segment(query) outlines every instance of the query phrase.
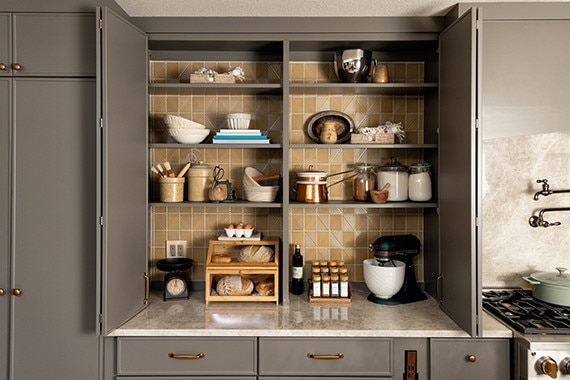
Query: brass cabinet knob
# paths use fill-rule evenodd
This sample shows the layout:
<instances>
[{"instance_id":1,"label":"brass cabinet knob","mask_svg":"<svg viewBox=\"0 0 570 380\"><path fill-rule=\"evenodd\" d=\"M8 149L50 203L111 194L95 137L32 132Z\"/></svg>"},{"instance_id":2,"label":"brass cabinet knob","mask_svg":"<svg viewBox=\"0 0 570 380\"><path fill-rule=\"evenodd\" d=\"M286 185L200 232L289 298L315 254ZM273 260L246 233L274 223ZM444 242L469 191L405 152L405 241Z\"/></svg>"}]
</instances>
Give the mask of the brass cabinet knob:
<instances>
[{"instance_id":1,"label":"brass cabinet knob","mask_svg":"<svg viewBox=\"0 0 570 380\"><path fill-rule=\"evenodd\" d=\"M5 293L5 289L1 288L0 289L0 296L4 295Z\"/></svg>"},{"instance_id":2,"label":"brass cabinet knob","mask_svg":"<svg viewBox=\"0 0 570 380\"><path fill-rule=\"evenodd\" d=\"M0 63L0 70L3 71L7 70L7 68L8 68L6 64L2 63Z\"/></svg>"},{"instance_id":3,"label":"brass cabinet knob","mask_svg":"<svg viewBox=\"0 0 570 380\"><path fill-rule=\"evenodd\" d=\"M566 375L570 374L570 357L565 357L561 362L559 367L563 374L567 374Z\"/></svg>"},{"instance_id":4,"label":"brass cabinet knob","mask_svg":"<svg viewBox=\"0 0 570 380\"><path fill-rule=\"evenodd\" d=\"M468 361L472 363L475 362L476 362L477 359L475 355L468 355L467 358Z\"/></svg>"},{"instance_id":5,"label":"brass cabinet knob","mask_svg":"<svg viewBox=\"0 0 570 380\"><path fill-rule=\"evenodd\" d=\"M15 289L13 289L12 294L15 296L20 296L22 293L21 289L17 288Z\"/></svg>"},{"instance_id":6,"label":"brass cabinet knob","mask_svg":"<svg viewBox=\"0 0 570 380\"><path fill-rule=\"evenodd\" d=\"M14 63L12 66L13 69L17 71L18 71L22 70L22 66L20 64Z\"/></svg>"}]
</instances>

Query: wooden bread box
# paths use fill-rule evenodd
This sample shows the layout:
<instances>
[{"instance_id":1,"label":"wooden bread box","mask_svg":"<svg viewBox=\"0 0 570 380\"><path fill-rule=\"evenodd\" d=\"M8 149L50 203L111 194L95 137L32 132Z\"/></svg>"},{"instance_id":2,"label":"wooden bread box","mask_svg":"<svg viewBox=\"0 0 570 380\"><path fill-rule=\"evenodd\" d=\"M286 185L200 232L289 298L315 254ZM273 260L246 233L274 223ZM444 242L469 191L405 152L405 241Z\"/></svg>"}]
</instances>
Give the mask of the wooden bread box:
<instances>
[{"instance_id":1,"label":"wooden bread box","mask_svg":"<svg viewBox=\"0 0 570 380\"><path fill-rule=\"evenodd\" d=\"M237 240L233 241L219 240L210 240L208 250L206 262L205 291L205 304L212 302L273 302L278 303L279 297L279 251L280 239L273 237L265 237L261 240ZM216 284L225 276L238 275L253 282L255 290L247 295L219 295L216 291ZM268 262L246 262L238 261L241 250L249 246L253 251L267 246L273 250L273 259ZM273 293L262 295L257 291L257 287L271 282L273 280Z\"/></svg>"}]
</instances>

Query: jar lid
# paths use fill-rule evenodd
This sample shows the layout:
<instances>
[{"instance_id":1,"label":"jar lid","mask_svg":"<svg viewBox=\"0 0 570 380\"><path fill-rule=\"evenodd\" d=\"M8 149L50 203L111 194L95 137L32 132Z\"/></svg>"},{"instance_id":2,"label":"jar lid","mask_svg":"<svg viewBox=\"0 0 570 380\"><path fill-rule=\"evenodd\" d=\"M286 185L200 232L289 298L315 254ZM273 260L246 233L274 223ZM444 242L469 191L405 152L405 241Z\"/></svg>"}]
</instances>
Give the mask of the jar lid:
<instances>
[{"instance_id":1,"label":"jar lid","mask_svg":"<svg viewBox=\"0 0 570 380\"><path fill-rule=\"evenodd\" d=\"M429 171L429 170L431 166L429 163L415 163L409 166L409 168L411 173L418 173L425 172Z\"/></svg>"},{"instance_id":2,"label":"jar lid","mask_svg":"<svg viewBox=\"0 0 570 380\"><path fill-rule=\"evenodd\" d=\"M397 171L406 172L408 171L408 167L400 163L397 158L393 157L392 157L389 162L379 167L379 170L384 171Z\"/></svg>"},{"instance_id":3,"label":"jar lid","mask_svg":"<svg viewBox=\"0 0 570 380\"><path fill-rule=\"evenodd\" d=\"M360 173L362 173L370 171L375 169L375 165L369 164L357 164L356 166L355 164L354 170Z\"/></svg>"}]
</instances>

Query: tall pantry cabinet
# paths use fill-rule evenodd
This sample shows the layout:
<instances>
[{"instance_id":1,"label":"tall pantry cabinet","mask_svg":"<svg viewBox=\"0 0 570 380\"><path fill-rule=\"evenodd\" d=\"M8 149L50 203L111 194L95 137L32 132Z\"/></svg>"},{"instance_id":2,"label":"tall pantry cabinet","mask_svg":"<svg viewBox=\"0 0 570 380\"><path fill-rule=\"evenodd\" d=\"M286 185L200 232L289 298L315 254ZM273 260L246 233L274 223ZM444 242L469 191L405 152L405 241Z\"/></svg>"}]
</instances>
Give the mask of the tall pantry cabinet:
<instances>
[{"instance_id":1,"label":"tall pantry cabinet","mask_svg":"<svg viewBox=\"0 0 570 380\"><path fill-rule=\"evenodd\" d=\"M0 70L0 219L0 380L47 379L96 379L99 371L95 296L96 256L94 220L87 215L95 215L95 180L92 174L96 166L94 121L95 117L95 64L94 13L0 13Z\"/></svg>"}]
</instances>

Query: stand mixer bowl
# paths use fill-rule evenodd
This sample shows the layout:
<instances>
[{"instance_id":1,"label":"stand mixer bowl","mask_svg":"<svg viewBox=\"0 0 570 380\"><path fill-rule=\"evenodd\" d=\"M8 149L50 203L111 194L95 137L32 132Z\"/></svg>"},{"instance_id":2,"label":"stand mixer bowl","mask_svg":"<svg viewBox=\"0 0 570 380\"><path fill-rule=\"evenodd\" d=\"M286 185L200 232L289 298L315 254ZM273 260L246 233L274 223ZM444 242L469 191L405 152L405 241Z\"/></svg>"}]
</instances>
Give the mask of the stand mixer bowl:
<instances>
[{"instance_id":1,"label":"stand mixer bowl","mask_svg":"<svg viewBox=\"0 0 570 380\"><path fill-rule=\"evenodd\" d=\"M363 261L363 271L365 283L368 288L377 298L384 299L388 299L395 295L402 287L404 282L406 265L403 261L393 260L384 263L380 262L376 259L367 259Z\"/></svg>"},{"instance_id":2,"label":"stand mixer bowl","mask_svg":"<svg viewBox=\"0 0 570 380\"><path fill-rule=\"evenodd\" d=\"M349 49L335 52L334 57L334 64L337 75L340 81L346 83L357 83L366 81L372 65L372 51L360 49Z\"/></svg>"}]
</instances>

